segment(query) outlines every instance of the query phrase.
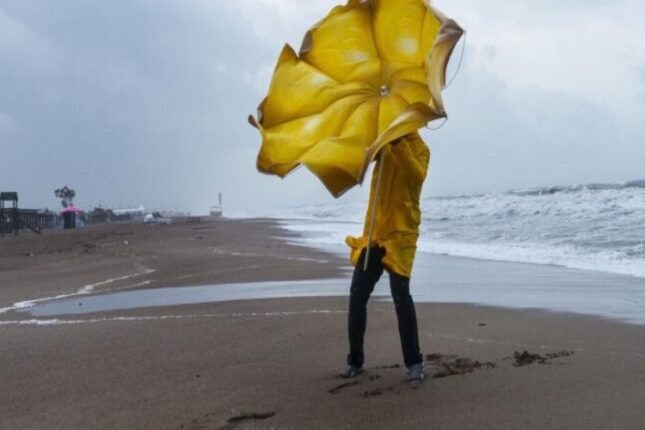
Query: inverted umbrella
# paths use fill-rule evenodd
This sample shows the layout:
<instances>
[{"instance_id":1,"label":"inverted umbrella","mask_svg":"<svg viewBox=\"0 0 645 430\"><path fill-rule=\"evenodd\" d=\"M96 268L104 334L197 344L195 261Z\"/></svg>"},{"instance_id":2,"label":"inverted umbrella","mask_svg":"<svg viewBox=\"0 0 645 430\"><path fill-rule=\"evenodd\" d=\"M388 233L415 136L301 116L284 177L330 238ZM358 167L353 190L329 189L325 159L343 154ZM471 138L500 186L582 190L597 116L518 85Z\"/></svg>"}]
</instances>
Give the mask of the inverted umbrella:
<instances>
[{"instance_id":1,"label":"inverted umbrella","mask_svg":"<svg viewBox=\"0 0 645 430\"><path fill-rule=\"evenodd\" d=\"M285 46L279 58L267 96L258 108L257 118L249 117L250 123L259 129L263 141L257 160L258 171L283 177L300 165L304 165L317 176L334 196L338 197L353 186L362 182L369 164L383 146L426 125L429 121L447 117L440 92L445 85L446 66L453 50L463 32L456 22L447 18L425 0L349 0L346 5L336 7L306 34L298 55L290 45Z\"/></svg>"}]
</instances>

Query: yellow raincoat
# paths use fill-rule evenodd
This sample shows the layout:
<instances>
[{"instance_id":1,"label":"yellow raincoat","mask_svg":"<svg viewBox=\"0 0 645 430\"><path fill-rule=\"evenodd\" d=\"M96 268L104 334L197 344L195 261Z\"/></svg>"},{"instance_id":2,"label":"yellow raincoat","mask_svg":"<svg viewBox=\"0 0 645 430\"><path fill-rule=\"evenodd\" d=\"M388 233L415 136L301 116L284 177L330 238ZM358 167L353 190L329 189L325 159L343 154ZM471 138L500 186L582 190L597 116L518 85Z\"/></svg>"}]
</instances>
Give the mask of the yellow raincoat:
<instances>
[{"instance_id":1,"label":"yellow raincoat","mask_svg":"<svg viewBox=\"0 0 645 430\"><path fill-rule=\"evenodd\" d=\"M387 249L382 261L385 267L402 276L410 277L414 260L421 216L420 205L420 196L430 160L430 151L417 132L404 137L395 145L386 145L382 150L374 172L378 172L381 163L385 163L383 167L381 189L377 202L374 202L377 179L377 174L373 174L368 210L367 210L363 236L357 238L348 235L346 241L350 248L350 261L355 265L362 251L367 246L369 231L369 222L376 204L375 226L371 246L379 246Z\"/></svg>"}]
</instances>

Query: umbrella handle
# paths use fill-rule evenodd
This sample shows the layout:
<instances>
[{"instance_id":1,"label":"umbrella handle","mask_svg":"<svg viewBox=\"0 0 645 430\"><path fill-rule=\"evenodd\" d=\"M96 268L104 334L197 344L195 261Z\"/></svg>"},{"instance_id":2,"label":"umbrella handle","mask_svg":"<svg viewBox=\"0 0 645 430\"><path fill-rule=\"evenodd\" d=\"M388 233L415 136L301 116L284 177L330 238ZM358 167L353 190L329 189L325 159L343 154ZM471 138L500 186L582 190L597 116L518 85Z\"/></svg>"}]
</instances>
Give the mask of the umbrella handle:
<instances>
[{"instance_id":1,"label":"umbrella handle","mask_svg":"<svg viewBox=\"0 0 645 430\"><path fill-rule=\"evenodd\" d=\"M377 208L377 204L379 197L381 186L384 167L385 161L385 154L382 150L380 155L377 182L374 198L370 222L367 247L364 261L363 270L367 271L368 264L371 245L372 240L374 231L375 224L375 220Z\"/></svg>"}]
</instances>

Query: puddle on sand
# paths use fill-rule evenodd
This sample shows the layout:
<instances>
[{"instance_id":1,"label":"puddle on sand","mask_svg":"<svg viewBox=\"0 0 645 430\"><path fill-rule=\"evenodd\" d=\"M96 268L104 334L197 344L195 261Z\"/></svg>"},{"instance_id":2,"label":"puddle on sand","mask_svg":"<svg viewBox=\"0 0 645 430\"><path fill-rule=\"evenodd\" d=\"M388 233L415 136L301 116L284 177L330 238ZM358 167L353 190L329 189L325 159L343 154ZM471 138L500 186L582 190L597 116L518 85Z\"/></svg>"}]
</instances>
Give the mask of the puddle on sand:
<instances>
[{"instance_id":1,"label":"puddle on sand","mask_svg":"<svg viewBox=\"0 0 645 430\"><path fill-rule=\"evenodd\" d=\"M319 280L314 281L272 282L237 284L228 284L186 287L173 287L127 291L96 295L78 296L72 298L38 303L32 306L17 310L36 316L77 315L98 312L162 306L172 306L238 300L274 298L329 296L347 296L348 280Z\"/></svg>"}]
</instances>

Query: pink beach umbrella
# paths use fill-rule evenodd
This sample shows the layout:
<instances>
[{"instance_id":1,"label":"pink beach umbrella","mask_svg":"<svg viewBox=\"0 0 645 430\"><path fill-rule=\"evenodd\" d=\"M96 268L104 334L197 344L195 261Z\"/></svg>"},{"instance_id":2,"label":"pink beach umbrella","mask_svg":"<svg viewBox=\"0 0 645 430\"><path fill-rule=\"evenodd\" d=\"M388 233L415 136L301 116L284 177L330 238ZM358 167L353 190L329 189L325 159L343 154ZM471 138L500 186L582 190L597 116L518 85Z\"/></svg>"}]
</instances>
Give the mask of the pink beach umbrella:
<instances>
[{"instance_id":1,"label":"pink beach umbrella","mask_svg":"<svg viewBox=\"0 0 645 430\"><path fill-rule=\"evenodd\" d=\"M64 209L60 212L60 214L69 213L81 213L84 211L73 204L70 204Z\"/></svg>"}]
</instances>

